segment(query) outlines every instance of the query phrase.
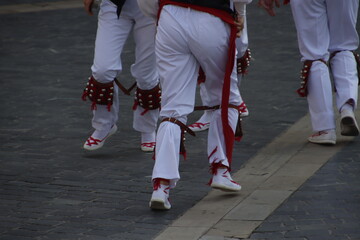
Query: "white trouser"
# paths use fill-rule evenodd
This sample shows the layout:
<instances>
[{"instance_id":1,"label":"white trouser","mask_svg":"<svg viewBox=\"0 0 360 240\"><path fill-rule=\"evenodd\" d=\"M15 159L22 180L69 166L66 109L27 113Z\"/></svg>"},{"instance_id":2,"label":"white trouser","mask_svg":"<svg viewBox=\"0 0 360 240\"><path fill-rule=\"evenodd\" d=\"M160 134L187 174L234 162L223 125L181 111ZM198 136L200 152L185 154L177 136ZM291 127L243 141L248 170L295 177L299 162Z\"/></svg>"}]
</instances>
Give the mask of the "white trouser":
<instances>
[{"instance_id":1,"label":"white trouser","mask_svg":"<svg viewBox=\"0 0 360 240\"><path fill-rule=\"evenodd\" d=\"M209 93L209 104L213 106L221 104L222 92L222 86L228 54L230 29L227 24L210 14L176 6L166 5L161 12L156 38L156 51L158 67L162 89L162 104L160 118L169 117L175 118L186 124L188 114L193 113L197 80L200 65L205 73L207 78L204 85ZM181 130L179 126L173 123L165 121L160 125L157 133L156 158L152 178L170 179L170 184L172 188L180 178L179 171L179 151ZM229 167L226 154L220 110L216 110L212 119L208 135L208 156L216 149L209 159L209 163L220 162ZM231 77L230 104L240 105L240 97L237 85L236 68L234 67ZM233 130L237 127L238 111L229 107L229 123Z\"/></svg>"},{"instance_id":2,"label":"white trouser","mask_svg":"<svg viewBox=\"0 0 360 240\"><path fill-rule=\"evenodd\" d=\"M135 62L131 67L132 76L136 79L137 85L140 89L148 90L153 88L159 83L158 74L156 70L154 41L156 28L154 20L143 15L140 11L137 5L137 1L126 1L123 7L119 19L116 13L117 7L110 0L103 0L101 4L98 19L98 26L95 45L94 61L91 68L94 78L98 81L104 83L113 81L122 71L122 62L120 56L126 41L132 29L136 46L135 49ZM119 108L118 88L115 83L115 94L112 108L109 112L104 105L98 105L96 110L93 111L93 115L92 124L94 128L101 131L110 129L117 121ZM145 110L139 106L134 112L134 119L133 126L136 131L149 133L155 131L158 118L159 110L154 110L148 111L144 116L140 114Z\"/></svg>"},{"instance_id":3,"label":"white trouser","mask_svg":"<svg viewBox=\"0 0 360 240\"><path fill-rule=\"evenodd\" d=\"M300 52L302 56L302 61L322 59L328 62L330 54L337 51L341 51L330 61L331 71L333 75L336 89L336 105L339 110L348 100L352 99L356 107L358 95L358 81L355 58L350 51L358 49L359 40L356 28L356 23L359 4L359 0L291 0L291 7L298 35L298 40ZM329 69L324 63L317 61L313 63L309 77L307 97L313 130L318 131L329 129L335 129L335 120L333 108L332 91Z\"/></svg>"},{"instance_id":4,"label":"white trouser","mask_svg":"<svg viewBox=\"0 0 360 240\"><path fill-rule=\"evenodd\" d=\"M248 40L247 23L246 16L244 16L244 28L242 32L240 37L236 39L237 58L241 58L245 53L248 48ZM208 100L209 98L203 83L202 83L199 85L200 89L199 93L203 104L205 106L211 106L208 104ZM241 81L243 76L242 74L238 74L237 76L238 80L238 85L240 89L240 87ZM243 101L240 93L240 102L244 102Z\"/></svg>"},{"instance_id":5,"label":"white trouser","mask_svg":"<svg viewBox=\"0 0 360 240\"><path fill-rule=\"evenodd\" d=\"M236 40L237 58L241 58L245 53L248 48L249 44L248 40L247 21L247 19L245 15L244 18L244 28L241 33L241 36L238 38ZM241 81L243 76L242 74L238 74L238 85L240 88Z\"/></svg>"}]
</instances>

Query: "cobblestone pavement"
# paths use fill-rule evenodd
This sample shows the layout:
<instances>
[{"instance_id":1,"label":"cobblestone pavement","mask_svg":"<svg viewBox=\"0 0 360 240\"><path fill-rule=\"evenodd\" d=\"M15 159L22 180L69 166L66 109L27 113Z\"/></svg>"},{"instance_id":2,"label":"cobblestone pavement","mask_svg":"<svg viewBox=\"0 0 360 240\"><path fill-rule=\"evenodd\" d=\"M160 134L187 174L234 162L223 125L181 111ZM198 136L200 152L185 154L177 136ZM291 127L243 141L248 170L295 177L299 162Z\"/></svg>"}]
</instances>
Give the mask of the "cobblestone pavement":
<instances>
[{"instance_id":1,"label":"cobblestone pavement","mask_svg":"<svg viewBox=\"0 0 360 240\"><path fill-rule=\"evenodd\" d=\"M90 72L96 29L96 17L90 17L81 8L0 14L0 75L0 136L2 140L0 152L0 240L84 239L88 240L117 239L152 239L171 223L204 197L210 189L206 184L209 179L206 151L206 133L199 133L195 138L188 136L187 141L188 159L181 162L181 180L177 188L172 191L172 210L165 212L152 211L147 207L151 192L150 177L153 163L152 155L140 151L140 136L132 128L132 97L121 95L119 130L102 149L90 153L82 150L83 141L92 133L90 105L79 99ZM249 9L249 23L251 46L254 59L249 74L242 83L242 94L250 110L250 117L244 120L244 140L235 146L233 171L236 171L262 148L307 113L306 100L297 97L294 91L299 85L298 78L300 66L295 34L289 7L282 7L275 18L268 17L253 4ZM359 225L359 160L360 154L359 139L355 139L305 184L265 221L252 235L250 239L360 239ZM133 42L130 37L123 55L124 71L119 78L129 87L133 81L128 69L134 59ZM2 0L0 6L58 1ZM196 120L202 113L196 112L190 116L189 122Z\"/></svg>"},{"instance_id":2,"label":"cobblestone pavement","mask_svg":"<svg viewBox=\"0 0 360 240\"><path fill-rule=\"evenodd\" d=\"M319 240L360 239L360 201L360 164L359 139L356 142L350 143L340 152L336 155L307 182L281 206L251 235L250 239L266 239L277 240L286 239Z\"/></svg>"}]
</instances>

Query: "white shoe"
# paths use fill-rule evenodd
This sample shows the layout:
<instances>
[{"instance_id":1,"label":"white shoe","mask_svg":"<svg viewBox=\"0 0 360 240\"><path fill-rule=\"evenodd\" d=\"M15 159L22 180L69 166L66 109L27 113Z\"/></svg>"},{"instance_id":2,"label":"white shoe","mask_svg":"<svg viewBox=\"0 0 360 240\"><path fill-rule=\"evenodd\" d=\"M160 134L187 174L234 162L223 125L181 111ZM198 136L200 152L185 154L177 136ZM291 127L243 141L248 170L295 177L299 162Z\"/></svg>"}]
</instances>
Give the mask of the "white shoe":
<instances>
[{"instance_id":1,"label":"white shoe","mask_svg":"<svg viewBox=\"0 0 360 240\"><path fill-rule=\"evenodd\" d=\"M194 132L197 132L204 131L208 129L209 129L210 123L211 122L200 123L202 122L196 122L194 123L190 125L189 124L189 128Z\"/></svg>"},{"instance_id":2,"label":"white shoe","mask_svg":"<svg viewBox=\"0 0 360 240\"><path fill-rule=\"evenodd\" d=\"M246 102L242 102L240 105L240 117L248 117L249 115L249 111L245 103Z\"/></svg>"},{"instance_id":3,"label":"white shoe","mask_svg":"<svg viewBox=\"0 0 360 240\"><path fill-rule=\"evenodd\" d=\"M155 148L156 142L144 142L146 143L141 143L141 150L145 152L153 152Z\"/></svg>"},{"instance_id":4,"label":"white shoe","mask_svg":"<svg viewBox=\"0 0 360 240\"><path fill-rule=\"evenodd\" d=\"M154 191L153 191L149 205L150 208L160 210L169 210L171 207L171 205L169 201L169 193L170 189L168 185L159 184L159 185L154 187Z\"/></svg>"},{"instance_id":5,"label":"white shoe","mask_svg":"<svg viewBox=\"0 0 360 240\"><path fill-rule=\"evenodd\" d=\"M214 174L210 185L213 188L218 189L223 191L232 192L236 192L241 190L241 186L232 179L228 169L224 168L218 168L217 170L217 174Z\"/></svg>"},{"instance_id":6,"label":"white shoe","mask_svg":"<svg viewBox=\"0 0 360 240\"><path fill-rule=\"evenodd\" d=\"M111 129L109 133L107 134L105 138L101 139L102 140L94 138L91 136L87 139L83 146L84 149L92 151L92 150L96 150L100 148L104 145L105 140L115 133L117 130L117 126L114 124Z\"/></svg>"},{"instance_id":7,"label":"white shoe","mask_svg":"<svg viewBox=\"0 0 360 240\"><path fill-rule=\"evenodd\" d=\"M192 124L188 126L191 130L195 132L204 131L208 129L210 125L210 121L212 116L213 111L209 110L206 110L202 116L201 116L199 120Z\"/></svg>"},{"instance_id":8,"label":"white shoe","mask_svg":"<svg viewBox=\"0 0 360 240\"><path fill-rule=\"evenodd\" d=\"M308 139L309 142L320 144L324 144L335 145L336 143L336 134L335 130L328 130L324 131L320 131L315 133L311 136Z\"/></svg>"},{"instance_id":9,"label":"white shoe","mask_svg":"<svg viewBox=\"0 0 360 240\"><path fill-rule=\"evenodd\" d=\"M357 124L357 122L354 115L354 112L348 109L343 109L345 110L341 111L341 122L340 120L341 135L348 136L358 136L359 134L359 128Z\"/></svg>"}]
</instances>

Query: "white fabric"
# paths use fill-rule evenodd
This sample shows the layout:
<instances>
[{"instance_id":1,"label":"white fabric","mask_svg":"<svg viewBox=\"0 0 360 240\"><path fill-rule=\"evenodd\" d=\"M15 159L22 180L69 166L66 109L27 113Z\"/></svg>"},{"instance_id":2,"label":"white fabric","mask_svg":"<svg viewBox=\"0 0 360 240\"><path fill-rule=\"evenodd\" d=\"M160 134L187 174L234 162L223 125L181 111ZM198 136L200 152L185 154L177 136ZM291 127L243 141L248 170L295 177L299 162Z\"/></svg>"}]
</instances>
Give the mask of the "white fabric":
<instances>
[{"instance_id":1,"label":"white fabric","mask_svg":"<svg viewBox=\"0 0 360 240\"><path fill-rule=\"evenodd\" d=\"M244 28L242 32L240 37L236 39L237 58L241 58L249 47L248 33L247 28L247 18L245 14L244 19ZM238 85L240 89L241 82L243 77L242 73L237 75L238 79Z\"/></svg>"},{"instance_id":2,"label":"white fabric","mask_svg":"<svg viewBox=\"0 0 360 240\"><path fill-rule=\"evenodd\" d=\"M245 14L244 19L244 28L240 37L236 39L237 58L241 58L245 53L248 48L248 38L247 23L247 19ZM207 92L203 83L202 83L198 86L200 87L200 91L199 91L202 102L204 106L212 106L210 105L209 104L209 97ZM237 76L238 80L238 86L240 90L240 87L241 81L243 77L242 74L238 74ZM242 104L243 100L240 93L240 101Z\"/></svg>"},{"instance_id":3,"label":"white fabric","mask_svg":"<svg viewBox=\"0 0 360 240\"><path fill-rule=\"evenodd\" d=\"M344 51L336 54L332 59L330 63L333 76L335 80L336 96L336 107L340 110L342 106L346 103L348 99L354 99L355 107L357 107L358 91L358 76L356 63L354 59L353 53L348 51Z\"/></svg>"},{"instance_id":4,"label":"white fabric","mask_svg":"<svg viewBox=\"0 0 360 240\"><path fill-rule=\"evenodd\" d=\"M141 143L148 143L155 142L156 137L155 132L151 132L153 133L142 133L141 136Z\"/></svg>"},{"instance_id":5,"label":"white fabric","mask_svg":"<svg viewBox=\"0 0 360 240\"><path fill-rule=\"evenodd\" d=\"M234 3L234 8L239 16L245 16L246 14L246 3L243 3L238 2Z\"/></svg>"},{"instance_id":6,"label":"white fabric","mask_svg":"<svg viewBox=\"0 0 360 240\"><path fill-rule=\"evenodd\" d=\"M197 78L200 64L207 76L205 86L209 95L209 104L213 106L221 104L222 90L222 84L224 77L228 53L230 28L218 18L206 13L167 4L162 10L159 21L156 39L156 51L158 67L162 89L162 105L160 117L173 117L186 124L188 114L192 112L194 107ZM156 158L152 177L170 179L170 184L173 188L180 177L178 169L179 163L180 127L172 122L163 122L159 127L157 134ZM210 157L209 163L222 161L227 166L224 138L219 137L223 135L221 118L213 118L211 124L213 129L209 131L208 146L208 156L217 147L216 153ZM236 68L234 68L231 77L231 90L229 103L236 105L240 104L239 92L237 87ZM235 129L238 114L237 110L229 108L229 124ZM217 111L219 115L221 110L216 110Z\"/></svg>"},{"instance_id":7,"label":"white fabric","mask_svg":"<svg viewBox=\"0 0 360 240\"><path fill-rule=\"evenodd\" d=\"M139 88L146 90L154 88L159 83L158 74L156 70L154 43L156 27L154 20L143 15L139 9L136 1L126 1L122 9L119 19L116 13L117 6L108 0L102 0L98 17L98 26L95 47L94 61L91 68L92 74L97 81L104 83L110 82L122 72L122 62L120 56L126 41L132 29L136 46L135 53L135 62L131 67L131 72L136 81ZM95 129L101 131L110 130L111 126L115 124L118 118L119 108L118 88L115 83L115 91L113 104L110 113L104 105L97 105L97 110L93 111L93 117L92 124ZM149 111L143 116L139 115L145 110L139 106L134 113L134 129L141 132L155 132L158 118L159 110L153 110Z\"/></svg>"},{"instance_id":8,"label":"white fabric","mask_svg":"<svg viewBox=\"0 0 360 240\"><path fill-rule=\"evenodd\" d=\"M158 0L137 0L140 9L143 13L143 14L149 17L156 19L157 18L158 8L159 10L159 5Z\"/></svg>"},{"instance_id":9,"label":"white fabric","mask_svg":"<svg viewBox=\"0 0 360 240\"><path fill-rule=\"evenodd\" d=\"M244 3L248 4L252 2L252 0L231 0L235 3Z\"/></svg>"},{"instance_id":10,"label":"white fabric","mask_svg":"<svg viewBox=\"0 0 360 240\"><path fill-rule=\"evenodd\" d=\"M356 105L358 97L358 80L354 55L350 51L357 50L359 43L359 38L356 29L356 23L359 4L359 0L348 0L344 1L334 0L291 0L291 7L298 35L299 48L302 56L302 60L315 60L319 59L328 60L331 53L337 51L344 51L337 54L330 62L336 88L336 102L338 110L348 99L353 99ZM326 129L334 129L335 125L329 69L326 65L318 61L313 64L309 78L308 97L307 96L312 124L314 131L320 131Z\"/></svg>"}]
</instances>

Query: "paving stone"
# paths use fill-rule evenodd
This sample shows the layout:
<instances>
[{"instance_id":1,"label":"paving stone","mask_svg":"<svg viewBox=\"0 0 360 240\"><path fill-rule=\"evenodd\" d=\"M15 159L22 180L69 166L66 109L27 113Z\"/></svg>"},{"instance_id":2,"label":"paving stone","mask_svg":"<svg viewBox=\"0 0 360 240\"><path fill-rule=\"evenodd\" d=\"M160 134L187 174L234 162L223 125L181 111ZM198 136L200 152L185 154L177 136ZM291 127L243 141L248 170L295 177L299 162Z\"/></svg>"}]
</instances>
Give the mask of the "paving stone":
<instances>
[{"instance_id":1,"label":"paving stone","mask_svg":"<svg viewBox=\"0 0 360 240\"><path fill-rule=\"evenodd\" d=\"M1 236L0 239L3 240L32 240L35 238L31 237L21 236L16 236L12 234L13 235L7 235L5 234Z\"/></svg>"},{"instance_id":2,"label":"paving stone","mask_svg":"<svg viewBox=\"0 0 360 240\"><path fill-rule=\"evenodd\" d=\"M296 230L297 228L297 226L291 225L286 225L285 223L281 222L264 222L266 223L262 223L256 230L257 233L270 232L283 232L291 230Z\"/></svg>"},{"instance_id":3,"label":"paving stone","mask_svg":"<svg viewBox=\"0 0 360 240\"><path fill-rule=\"evenodd\" d=\"M276 240L285 239L285 237L283 233L278 231L273 231L275 232L270 231L272 232L262 233L256 233L252 234L250 239L263 239L261 240L271 239ZM304 239L303 237L302 240Z\"/></svg>"},{"instance_id":4,"label":"paving stone","mask_svg":"<svg viewBox=\"0 0 360 240\"><path fill-rule=\"evenodd\" d=\"M18 229L12 229L6 232L7 235L16 237L20 238L21 237L34 238L42 234L40 232L26 229L22 229L20 228Z\"/></svg>"},{"instance_id":5,"label":"paving stone","mask_svg":"<svg viewBox=\"0 0 360 240\"><path fill-rule=\"evenodd\" d=\"M293 231L287 231L284 236L289 238L301 236L311 239L356 239L357 232L360 218L355 214L359 212L360 203L357 199L356 193L358 177L350 174L353 171L357 172L359 168L351 161L347 161L343 162L342 152L346 153L354 150L352 146L348 145L344 150L336 155L315 175L295 193L264 222L263 225L269 224L283 218L283 216L291 216L292 221L283 221L288 226L293 226L299 230ZM260 226L253 235L261 232L262 226ZM331 181L331 179L339 179L342 178L347 178L347 180L341 180ZM353 236L348 235L350 232L354 232ZM348 199L352 204L347 204ZM263 237L268 237L264 232ZM346 191L342 185L346 186ZM348 210L347 207L352 210Z\"/></svg>"},{"instance_id":6,"label":"paving stone","mask_svg":"<svg viewBox=\"0 0 360 240\"><path fill-rule=\"evenodd\" d=\"M0 223L6 227L0 229L0 239L23 240L128 239L151 239L205 196L210 189L206 184L209 179L206 152L206 132L197 134L196 138L187 138L188 159L181 162L182 179L172 194L173 210L166 212L157 212L149 210L148 203L151 193L150 175L153 164L152 155L139 152L140 136L132 128L132 97L120 96L119 132L97 153L87 153L80 148L92 131L90 122L91 112L88 104L81 101L81 93L90 73L96 28L96 17L88 17L81 8L17 14L0 14L0 41L1 101L0 136L3 141L0 151L0 205L5 206L0 212ZM297 97L293 91L299 86L298 73L300 66L295 34L289 7L280 8L278 17L269 18L253 4L248 8L250 45L254 59L251 70L242 83L242 94L250 110L250 117L244 120L244 137L241 143L235 143L233 171L240 169L244 163L282 132L288 128L307 112L306 100ZM275 212L266 221L282 222L289 232L298 226L306 226L305 220L320 219L327 225L340 227L336 234L339 239L360 239L357 228L351 225L346 233L345 223L359 223L359 177L359 142L357 138L293 196L297 201L287 201L283 206L290 206ZM124 71L119 77L127 87L134 81L129 71L134 58L134 43L131 37L124 49ZM1 0L0 6L28 3L56 2L58 0ZM329 211L323 215L320 211L307 210L305 205L324 206ZM92 225L101 222L108 226L105 230L93 230ZM189 116L189 123L200 117L201 112L195 112ZM255 232L266 239L266 233L275 236L279 232ZM308 239L321 232L308 232ZM292 240L299 239L294 232ZM344 201L346 206L337 207Z\"/></svg>"},{"instance_id":7,"label":"paving stone","mask_svg":"<svg viewBox=\"0 0 360 240\"><path fill-rule=\"evenodd\" d=\"M53 239L66 240L78 240L79 238L79 236L71 233L56 233L53 232L49 233L45 234L47 235L42 235L36 238L36 240L49 240ZM85 235L80 235L83 236L87 236Z\"/></svg>"}]
</instances>

